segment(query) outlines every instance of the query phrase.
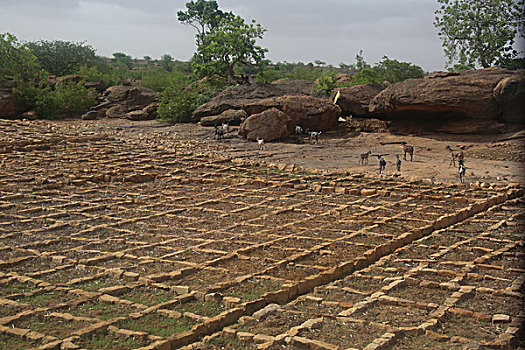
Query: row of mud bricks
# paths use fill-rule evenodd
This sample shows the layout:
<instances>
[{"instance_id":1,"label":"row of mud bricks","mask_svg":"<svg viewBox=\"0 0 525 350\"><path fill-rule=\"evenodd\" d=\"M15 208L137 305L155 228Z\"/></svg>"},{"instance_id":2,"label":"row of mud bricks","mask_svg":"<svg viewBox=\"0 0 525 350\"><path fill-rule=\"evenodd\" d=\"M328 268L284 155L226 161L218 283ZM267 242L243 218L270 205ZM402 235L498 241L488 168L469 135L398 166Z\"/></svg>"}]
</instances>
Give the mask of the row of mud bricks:
<instances>
[{"instance_id":1,"label":"row of mud bricks","mask_svg":"<svg viewBox=\"0 0 525 350\"><path fill-rule=\"evenodd\" d=\"M195 342L238 321L243 316L250 316L271 304L280 303L286 303L301 295L312 291L315 287L327 284L333 281L340 279L353 272L364 268L372 264L384 256L390 254L396 250L436 230L442 229L460 222L492 207L523 195L523 189L509 188L505 193L491 197L485 200L481 200L455 213L442 216L427 226L402 234L395 239L365 252L362 256L351 261L342 263L331 269L315 275L310 276L299 282L293 284L283 285L281 289L275 292L266 293L259 299L244 303L233 309L229 310L198 325L194 326L191 330L176 334L167 340L158 342L142 349L145 350L152 349L165 350L178 349ZM445 305L435 310L432 315L432 319L418 327L418 332L424 332L433 328L449 307ZM397 334L387 334L364 349L368 350L375 350L387 347ZM274 339L260 345L259 348L264 349L270 348L273 344ZM468 294L469 290L463 289L453 296L460 299L464 293ZM314 344L310 344L308 348L319 348ZM200 296L205 298L214 296ZM180 296L184 298L188 296Z\"/></svg>"}]
</instances>

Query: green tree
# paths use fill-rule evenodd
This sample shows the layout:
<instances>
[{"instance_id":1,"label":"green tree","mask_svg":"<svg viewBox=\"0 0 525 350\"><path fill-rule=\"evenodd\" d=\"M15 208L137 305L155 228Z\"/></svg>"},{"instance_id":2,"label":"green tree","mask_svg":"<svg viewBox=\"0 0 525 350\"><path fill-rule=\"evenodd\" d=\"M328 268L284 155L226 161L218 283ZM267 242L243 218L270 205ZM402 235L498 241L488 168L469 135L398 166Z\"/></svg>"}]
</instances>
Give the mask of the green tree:
<instances>
[{"instance_id":1,"label":"green tree","mask_svg":"<svg viewBox=\"0 0 525 350\"><path fill-rule=\"evenodd\" d=\"M27 46L27 45L20 42L13 34L8 33L0 34L0 81L5 80L13 79L17 81L42 80L44 73L41 68L36 57Z\"/></svg>"},{"instance_id":2,"label":"green tree","mask_svg":"<svg viewBox=\"0 0 525 350\"><path fill-rule=\"evenodd\" d=\"M485 68L495 64L500 64L507 59L516 57L518 53L513 47L519 28L523 29L523 8L524 2L520 0L437 0L442 6L437 10L434 25L438 28L448 62L447 66L456 61L463 65L470 66L477 63ZM523 30L520 30L519 37L524 38Z\"/></svg>"},{"instance_id":3,"label":"green tree","mask_svg":"<svg viewBox=\"0 0 525 350\"><path fill-rule=\"evenodd\" d=\"M248 25L240 16L226 16L221 20L219 25L211 29L209 33L204 36L193 58L193 69L197 76L202 77L210 77L216 75L229 78L234 81L242 84L242 80L237 79L235 75L236 67L243 66L257 66L263 62L267 50L255 44L257 39L262 39L265 29L259 24L254 21Z\"/></svg>"},{"instance_id":4,"label":"green tree","mask_svg":"<svg viewBox=\"0 0 525 350\"><path fill-rule=\"evenodd\" d=\"M174 60L172 56L168 54L165 54L161 56L160 60L160 64L166 71L171 72L172 72L174 64Z\"/></svg>"},{"instance_id":5,"label":"green tree","mask_svg":"<svg viewBox=\"0 0 525 350\"><path fill-rule=\"evenodd\" d=\"M313 89L315 93L321 96L329 96L333 89L337 87L337 75L336 71L332 69L333 70L328 70L324 72L318 80L316 84Z\"/></svg>"},{"instance_id":6,"label":"green tree","mask_svg":"<svg viewBox=\"0 0 525 350\"><path fill-rule=\"evenodd\" d=\"M132 57L124 53L120 52L116 52L112 54L113 56L112 63L117 66L124 67L130 69L134 66L133 65Z\"/></svg>"},{"instance_id":7,"label":"green tree","mask_svg":"<svg viewBox=\"0 0 525 350\"><path fill-rule=\"evenodd\" d=\"M196 40L197 46L201 45L206 35L219 26L222 19L233 14L221 11L218 7L217 1L201 0L193 1L193 0L186 3L187 11L178 11L177 13L179 21L185 24L187 24L193 27L197 30Z\"/></svg>"},{"instance_id":8,"label":"green tree","mask_svg":"<svg viewBox=\"0 0 525 350\"><path fill-rule=\"evenodd\" d=\"M27 46L37 58L42 67L48 72L53 75L61 76L75 73L83 65L91 66L95 64L97 60L95 51L91 46L87 45L83 42L74 42L58 40L47 41L46 39L41 41L29 42Z\"/></svg>"}]
</instances>

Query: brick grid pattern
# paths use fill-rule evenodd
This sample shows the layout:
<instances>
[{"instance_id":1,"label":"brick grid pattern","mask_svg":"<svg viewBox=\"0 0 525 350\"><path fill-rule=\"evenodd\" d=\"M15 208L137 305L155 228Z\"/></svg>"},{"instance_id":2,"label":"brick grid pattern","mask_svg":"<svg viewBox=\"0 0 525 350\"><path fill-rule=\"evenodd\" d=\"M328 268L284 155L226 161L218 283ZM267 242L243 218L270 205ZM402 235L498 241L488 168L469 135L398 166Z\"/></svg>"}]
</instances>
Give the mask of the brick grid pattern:
<instances>
[{"instance_id":1,"label":"brick grid pattern","mask_svg":"<svg viewBox=\"0 0 525 350\"><path fill-rule=\"evenodd\" d=\"M46 124L0 120L0 342L12 348L59 348L96 347L88 340L97 337L118 346L147 349L196 348L215 348L225 341L233 348L416 348L435 343L446 348L473 342L505 346L516 340L524 315L518 313L523 284L523 205L519 190L504 188L493 191L461 188L439 184L410 183L274 166L263 166L236 159L226 159L176 141L161 149L127 139L79 130L57 134ZM487 329L484 333L469 332L465 325ZM281 327L269 327L277 316ZM344 336L334 339L333 330Z\"/></svg>"}]
</instances>

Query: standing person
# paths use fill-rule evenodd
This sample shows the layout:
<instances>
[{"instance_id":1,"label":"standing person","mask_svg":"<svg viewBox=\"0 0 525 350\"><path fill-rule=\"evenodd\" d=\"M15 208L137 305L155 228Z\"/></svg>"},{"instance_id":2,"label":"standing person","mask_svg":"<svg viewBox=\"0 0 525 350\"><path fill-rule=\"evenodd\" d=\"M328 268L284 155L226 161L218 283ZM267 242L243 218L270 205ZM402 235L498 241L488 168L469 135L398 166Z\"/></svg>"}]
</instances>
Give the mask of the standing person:
<instances>
[{"instance_id":1,"label":"standing person","mask_svg":"<svg viewBox=\"0 0 525 350\"><path fill-rule=\"evenodd\" d=\"M386 162L382 156L380 156L379 162L379 166L380 174L383 174L383 170L384 171L386 166Z\"/></svg>"},{"instance_id":2,"label":"standing person","mask_svg":"<svg viewBox=\"0 0 525 350\"><path fill-rule=\"evenodd\" d=\"M399 155L396 155L397 160L396 163L397 171L400 172L401 166L401 161L399 157Z\"/></svg>"},{"instance_id":3,"label":"standing person","mask_svg":"<svg viewBox=\"0 0 525 350\"><path fill-rule=\"evenodd\" d=\"M464 182L464 178L466 171L466 167L465 167L463 159L461 159L458 161L459 165L459 174L460 182L462 183Z\"/></svg>"}]
</instances>

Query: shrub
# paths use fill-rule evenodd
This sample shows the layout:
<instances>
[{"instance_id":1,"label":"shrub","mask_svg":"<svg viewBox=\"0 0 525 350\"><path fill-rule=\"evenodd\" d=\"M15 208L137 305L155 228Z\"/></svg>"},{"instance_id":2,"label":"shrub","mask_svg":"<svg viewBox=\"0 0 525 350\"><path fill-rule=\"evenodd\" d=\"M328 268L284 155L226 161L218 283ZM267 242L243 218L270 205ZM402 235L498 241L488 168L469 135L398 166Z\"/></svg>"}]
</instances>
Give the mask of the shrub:
<instances>
[{"instance_id":1,"label":"shrub","mask_svg":"<svg viewBox=\"0 0 525 350\"><path fill-rule=\"evenodd\" d=\"M315 94L322 96L329 96L333 89L337 87L337 75L335 70L330 70L324 72L318 80L316 84L313 89Z\"/></svg>"},{"instance_id":2,"label":"shrub","mask_svg":"<svg viewBox=\"0 0 525 350\"><path fill-rule=\"evenodd\" d=\"M184 79L182 79L171 82L170 86L161 92L158 97L159 102L158 113L158 119L181 123L187 122L191 122L191 113L199 106L205 103L224 89L227 85L223 79L209 79L193 83L189 85L185 85Z\"/></svg>"},{"instance_id":3,"label":"shrub","mask_svg":"<svg viewBox=\"0 0 525 350\"><path fill-rule=\"evenodd\" d=\"M21 84L14 90L27 109L34 109L39 117L47 119L58 119L66 115L77 116L89 110L89 108L97 103L97 101L93 94L80 83L76 84L65 84L57 86L54 91L49 87L39 87L28 83Z\"/></svg>"}]
</instances>

